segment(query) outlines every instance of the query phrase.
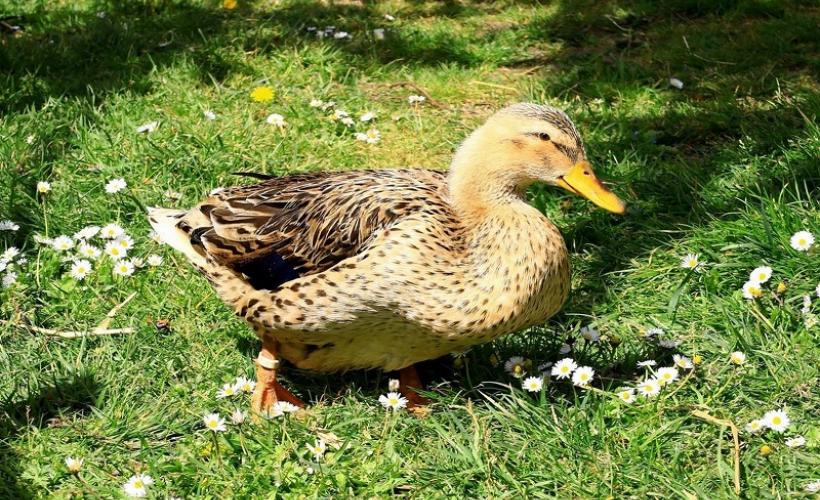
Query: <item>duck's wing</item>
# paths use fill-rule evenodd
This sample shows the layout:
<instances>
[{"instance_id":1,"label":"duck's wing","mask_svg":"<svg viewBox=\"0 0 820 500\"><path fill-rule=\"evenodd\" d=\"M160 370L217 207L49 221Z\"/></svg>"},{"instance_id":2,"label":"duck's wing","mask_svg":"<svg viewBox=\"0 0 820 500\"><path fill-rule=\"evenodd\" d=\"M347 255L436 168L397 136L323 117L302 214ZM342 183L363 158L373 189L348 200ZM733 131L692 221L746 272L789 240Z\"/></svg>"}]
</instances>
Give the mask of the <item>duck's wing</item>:
<instances>
[{"instance_id":1,"label":"duck's wing","mask_svg":"<svg viewBox=\"0 0 820 500\"><path fill-rule=\"evenodd\" d=\"M304 174L273 178L259 184L226 189L211 196L181 218L177 226L189 237L191 244L197 252L203 252L215 262L245 274L255 288L273 288L294 278L324 271L344 259L357 254L375 233L400 219L421 209L447 210L445 177L442 173L418 169Z\"/></svg>"}]
</instances>

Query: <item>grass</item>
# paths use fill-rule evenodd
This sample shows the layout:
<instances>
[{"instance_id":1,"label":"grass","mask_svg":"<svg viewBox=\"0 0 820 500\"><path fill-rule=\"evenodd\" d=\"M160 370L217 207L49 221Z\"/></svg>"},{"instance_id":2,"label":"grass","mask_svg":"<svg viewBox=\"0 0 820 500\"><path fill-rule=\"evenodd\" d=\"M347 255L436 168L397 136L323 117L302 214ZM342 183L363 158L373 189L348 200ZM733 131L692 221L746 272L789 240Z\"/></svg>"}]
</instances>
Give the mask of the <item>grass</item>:
<instances>
[{"instance_id":1,"label":"grass","mask_svg":"<svg viewBox=\"0 0 820 500\"><path fill-rule=\"evenodd\" d=\"M819 332L799 310L820 277L818 252L795 252L787 242L798 229L820 235L817 6L812 2L737 1L499 2L251 2L227 11L216 1L53 2L0 0L0 12L7 23L24 27L20 35L0 34L0 217L20 224L18 232L0 232L0 248L17 245L28 258L16 285L0 296L0 498L117 496L129 475L142 470L155 478L151 496L217 497L411 496L416 497L733 497L732 440L728 430L693 415L697 409L741 426L770 409L785 408L794 423L785 434L741 435L740 478L745 498L796 496L817 476L820 454ZM383 411L376 398L386 391L387 376L373 372L325 376L286 370L286 384L313 404L304 414L211 436L200 426L203 414L247 406L247 398L215 400L216 389L238 375L252 376L258 341L182 259L151 241L142 206L189 206L214 187L244 182L235 171L275 173L411 165L445 169L457 143L500 105L523 100L561 105L578 123L593 165L633 207L627 217L615 218L551 188L532 189L531 200L561 227L573 257L573 295L562 312L544 325L429 365L422 375L432 384L433 413L425 420ZM131 279L112 279L108 263L81 285L73 281L54 252L34 242L33 235L72 234L86 225L119 221L136 240L135 254L161 253L164 266L139 270ZM593 346L578 340L573 357L597 370L594 391L554 382L541 396L523 392L495 361L522 354L537 364L559 359L559 344L591 323L609 339ZM613 390L641 379L635 362L650 357L668 365L674 351L704 359L690 376L656 398L626 406L611 398ZM374 110L383 141L367 146L307 104L312 98L331 99L353 114ZM134 327L135 334L60 340L26 328L84 329L97 325L111 308L135 291L138 295L115 316L111 327ZM775 270L763 298L747 302L739 292L750 270L764 262ZM641 338L641 331L657 325L682 342L676 351L660 349ZM313 462L305 447L321 431L339 438L321 463ZM334 25L353 34L351 41L316 40L305 27ZM707 262L702 273L686 274L678 262L689 251ZM251 103L250 89L266 84L276 89L273 103ZM270 112L282 113L290 125L281 134L263 121ZM102 186L116 176L128 180L126 192L107 196ZM62 460L68 455L86 458L80 475L68 474ZM419 91L411 82L435 100L412 109L406 97ZM738 349L749 356L745 367L729 366L728 354ZM784 438L799 433L808 439L805 448L787 449ZM51 181L53 192L39 197L34 187L39 180ZM158 119L156 132L137 135L136 126ZM369 29L387 27L387 40L374 41ZM782 295L770 292L780 280L789 287ZM682 91L668 85L670 76L685 82ZM155 328L158 319L171 321L169 331Z\"/></svg>"}]
</instances>

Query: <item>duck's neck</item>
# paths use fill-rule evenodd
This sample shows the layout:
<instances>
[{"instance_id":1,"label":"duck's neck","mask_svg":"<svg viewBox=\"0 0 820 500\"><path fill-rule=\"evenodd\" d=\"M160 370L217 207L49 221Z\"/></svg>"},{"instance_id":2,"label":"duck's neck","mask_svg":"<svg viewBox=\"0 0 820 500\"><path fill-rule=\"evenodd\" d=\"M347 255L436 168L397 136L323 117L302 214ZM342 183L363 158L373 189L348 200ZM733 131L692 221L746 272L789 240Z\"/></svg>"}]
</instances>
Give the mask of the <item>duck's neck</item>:
<instances>
[{"instance_id":1,"label":"duck's neck","mask_svg":"<svg viewBox=\"0 0 820 500\"><path fill-rule=\"evenodd\" d=\"M451 203L465 230L469 264L475 283L498 300L499 311L520 307L543 292L543 287L551 280L555 283L568 279L568 264L566 248L560 232L544 215L524 200L524 188L506 176L515 169L509 168L482 168L481 162L489 160L460 151L450 168L449 186ZM551 311L561 303L566 296L566 290L555 290L555 303L550 303L547 309Z\"/></svg>"}]
</instances>

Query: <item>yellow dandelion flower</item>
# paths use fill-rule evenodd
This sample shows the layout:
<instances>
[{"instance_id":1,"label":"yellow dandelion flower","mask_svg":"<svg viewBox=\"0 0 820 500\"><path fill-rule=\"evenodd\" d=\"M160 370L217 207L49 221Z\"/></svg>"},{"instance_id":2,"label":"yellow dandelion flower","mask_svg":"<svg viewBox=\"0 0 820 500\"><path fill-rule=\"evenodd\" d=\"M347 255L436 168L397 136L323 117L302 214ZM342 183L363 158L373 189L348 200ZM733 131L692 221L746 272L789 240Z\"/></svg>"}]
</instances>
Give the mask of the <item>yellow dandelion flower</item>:
<instances>
[{"instance_id":1,"label":"yellow dandelion flower","mask_svg":"<svg viewBox=\"0 0 820 500\"><path fill-rule=\"evenodd\" d=\"M235 0L223 0L223 1L222 5L224 9L231 10L237 7L237 1Z\"/></svg>"},{"instance_id":2,"label":"yellow dandelion flower","mask_svg":"<svg viewBox=\"0 0 820 500\"><path fill-rule=\"evenodd\" d=\"M695 365L699 365L702 363L703 359L701 355L694 355L692 359L692 363Z\"/></svg>"},{"instance_id":3,"label":"yellow dandelion flower","mask_svg":"<svg viewBox=\"0 0 820 500\"><path fill-rule=\"evenodd\" d=\"M759 451L762 456L768 456L772 454L773 453L773 449L768 445L763 445L761 446Z\"/></svg>"},{"instance_id":4,"label":"yellow dandelion flower","mask_svg":"<svg viewBox=\"0 0 820 500\"><path fill-rule=\"evenodd\" d=\"M260 86L255 88L254 88L250 94L251 99L256 102L269 102L273 100L274 95L274 91L272 87L268 86Z\"/></svg>"}]
</instances>

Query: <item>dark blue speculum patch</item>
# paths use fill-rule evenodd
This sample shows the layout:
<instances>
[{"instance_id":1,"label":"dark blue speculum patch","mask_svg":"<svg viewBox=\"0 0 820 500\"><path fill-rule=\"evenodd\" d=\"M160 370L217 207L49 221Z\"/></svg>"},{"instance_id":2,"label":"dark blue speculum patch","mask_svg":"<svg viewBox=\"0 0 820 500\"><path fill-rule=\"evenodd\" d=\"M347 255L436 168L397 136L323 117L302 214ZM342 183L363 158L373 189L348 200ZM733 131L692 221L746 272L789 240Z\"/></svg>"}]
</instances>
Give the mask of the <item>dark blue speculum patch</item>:
<instances>
[{"instance_id":1,"label":"dark blue speculum patch","mask_svg":"<svg viewBox=\"0 0 820 500\"><path fill-rule=\"evenodd\" d=\"M273 289L278 287L284 283L300 277L299 273L277 253L272 252L261 258L237 265L235 269L247 276L250 284L256 289Z\"/></svg>"}]
</instances>

